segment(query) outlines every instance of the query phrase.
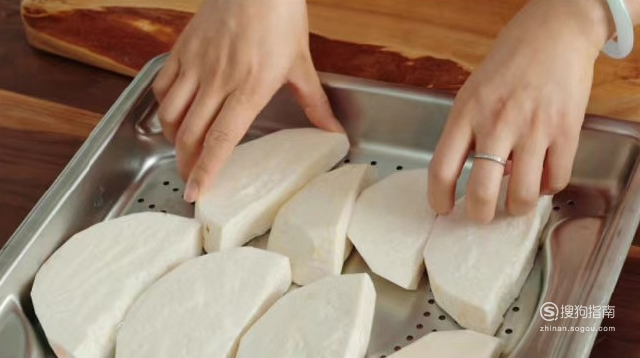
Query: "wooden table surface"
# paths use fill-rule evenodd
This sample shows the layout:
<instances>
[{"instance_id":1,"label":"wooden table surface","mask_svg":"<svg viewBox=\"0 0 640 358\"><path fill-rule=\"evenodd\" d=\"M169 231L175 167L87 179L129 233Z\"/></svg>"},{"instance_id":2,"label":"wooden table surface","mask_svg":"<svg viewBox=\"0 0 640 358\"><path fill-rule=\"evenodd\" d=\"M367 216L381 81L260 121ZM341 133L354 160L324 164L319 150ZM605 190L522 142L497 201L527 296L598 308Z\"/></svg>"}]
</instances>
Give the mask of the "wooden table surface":
<instances>
[{"instance_id":1,"label":"wooden table surface","mask_svg":"<svg viewBox=\"0 0 640 358\"><path fill-rule=\"evenodd\" d=\"M472 69L480 63L491 47L498 32L528 0L308 0L312 55L319 70L406 84L455 91L460 87ZM85 62L131 75L153 56L168 51L202 0L23 0L23 13L30 41L40 48ZM603 55L597 60L588 113L639 121L640 114L640 45L625 60L613 60ZM640 39L640 27L635 36Z\"/></svg>"},{"instance_id":2,"label":"wooden table surface","mask_svg":"<svg viewBox=\"0 0 640 358\"><path fill-rule=\"evenodd\" d=\"M37 51L28 46L20 20L19 3L15 0L0 0L0 247L6 241L82 143L93 127L129 82L128 78ZM640 248L632 247L610 303L615 307L615 318L605 320L602 326L614 326L616 331L599 334L591 357L640 357ZM345 21L344 15L357 10L346 7L332 14L322 5L311 5L317 7L312 19L317 29L322 26L317 21ZM315 44L324 50L338 47L339 51L348 51L343 47L354 48L349 44L317 37ZM458 64L436 61L424 66L450 66L451 73L456 73ZM356 23L348 25L355 31L369 31L361 24ZM363 46L371 57L379 53L377 48ZM395 56L386 54L381 61L388 61ZM338 66L334 63L324 63L325 67ZM373 1L382 7L385 3L381 1ZM331 26L327 25L325 32L331 32ZM360 52L361 60L369 59ZM387 75L393 80L394 72ZM389 15L369 14L384 17ZM391 37L387 42L394 43ZM441 83L452 83L448 80Z\"/></svg>"}]
</instances>

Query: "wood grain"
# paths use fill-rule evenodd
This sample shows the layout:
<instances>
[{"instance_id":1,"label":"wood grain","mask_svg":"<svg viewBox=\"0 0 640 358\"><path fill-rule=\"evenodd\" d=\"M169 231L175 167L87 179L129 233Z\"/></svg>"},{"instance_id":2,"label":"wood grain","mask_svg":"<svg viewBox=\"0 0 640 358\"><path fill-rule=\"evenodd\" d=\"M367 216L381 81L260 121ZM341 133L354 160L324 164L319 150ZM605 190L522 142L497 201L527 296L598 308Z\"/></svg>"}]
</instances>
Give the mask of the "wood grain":
<instances>
[{"instance_id":1,"label":"wood grain","mask_svg":"<svg viewBox=\"0 0 640 358\"><path fill-rule=\"evenodd\" d=\"M616 331L602 332L597 336L592 353L590 358L608 358L615 357L636 358L640 357L640 304L640 268L640 247L632 246L609 304L614 307L615 317L604 319L602 323L602 327L614 327Z\"/></svg>"},{"instance_id":2,"label":"wood grain","mask_svg":"<svg viewBox=\"0 0 640 358\"><path fill-rule=\"evenodd\" d=\"M6 91L0 89L0 248L4 244L82 144L100 118L98 114Z\"/></svg>"},{"instance_id":3,"label":"wood grain","mask_svg":"<svg viewBox=\"0 0 640 358\"><path fill-rule=\"evenodd\" d=\"M100 8L91 7L70 9L55 2L56 13L38 6L23 4L23 16L29 41L39 48L128 75L134 75L148 60L156 55L167 52L192 15L188 12L158 8L143 8L144 2L129 7L117 6L110 0L111 5ZM351 42L329 39L319 35L311 34L310 45L315 64L318 70L398 83L432 88L448 91L455 91L460 87L469 74L468 70L453 61L426 56L411 58L376 45L356 44ZM96 29L87 33L86 28ZM105 37L107 33L113 35Z\"/></svg>"},{"instance_id":4,"label":"wood grain","mask_svg":"<svg viewBox=\"0 0 640 358\"><path fill-rule=\"evenodd\" d=\"M81 108L101 113L106 112L130 81L130 78L35 49L27 43L20 13L20 2L15 0L0 0L0 88Z\"/></svg>"},{"instance_id":5,"label":"wood grain","mask_svg":"<svg viewBox=\"0 0 640 358\"><path fill-rule=\"evenodd\" d=\"M470 70L480 63L491 47L498 32L523 5L527 0L309 0L309 15L310 21L312 54L319 70L449 91L456 91L467 77ZM128 75L136 73L145 62L154 56L168 50L201 1L197 0L22 0L22 14L29 41L39 48ZM593 114L640 121L640 49L636 49L626 60L618 61L601 56L597 63L588 111Z\"/></svg>"},{"instance_id":6,"label":"wood grain","mask_svg":"<svg viewBox=\"0 0 640 358\"><path fill-rule=\"evenodd\" d=\"M13 0L0 0L0 87L100 112L105 111L126 85L126 79L29 49L24 40L25 32L36 46L47 51L130 75L134 74L147 59L169 48L200 1L177 0L24 0L22 8L26 32L16 23L17 3ZM470 70L482 60L500 29L523 4L525 0L310 0L311 47L317 67L321 70L387 81L454 91L464 82ZM16 228L80 146L100 115L0 90L0 247ZM599 333L591 358L640 357L640 249L632 247L611 300L616 309L616 318L603 321L604 326L614 325L617 331ZM591 113L640 120L639 98L640 56L637 49L627 61L615 61L604 58L599 59L589 109ZM43 11L26 14L25 7Z\"/></svg>"},{"instance_id":7,"label":"wood grain","mask_svg":"<svg viewBox=\"0 0 640 358\"><path fill-rule=\"evenodd\" d=\"M3 129L11 129L25 131L33 131L53 133L67 135L80 138L86 138L101 118L102 116L96 113L15 93L0 89L0 124Z\"/></svg>"}]
</instances>

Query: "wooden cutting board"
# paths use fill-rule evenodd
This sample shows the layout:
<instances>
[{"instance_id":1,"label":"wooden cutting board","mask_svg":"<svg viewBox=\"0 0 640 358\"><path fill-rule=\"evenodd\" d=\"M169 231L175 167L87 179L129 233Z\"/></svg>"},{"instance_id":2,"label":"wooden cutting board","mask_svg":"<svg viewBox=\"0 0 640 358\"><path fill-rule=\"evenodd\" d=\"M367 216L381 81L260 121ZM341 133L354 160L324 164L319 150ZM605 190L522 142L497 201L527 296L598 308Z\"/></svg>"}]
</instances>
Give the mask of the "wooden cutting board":
<instances>
[{"instance_id":1,"label":"wooden cutting board","mask_svg":"<svg viewBox=\"0 0 640 358\"><path fill-rule=\"evenodd\" d=\"M527 0L309 0L312 56L319 70L454 92L461 86L472 68L478 65L489 50L497 33L521 7ZM28 39L35 47L128 75L134 75L144 63L156 55L168 51L183 28L199 5L200 0L22 0L22 14ZM597 63L593 89L588 112L595 114L640 121L640 48L625 60L617 61L601 56Z\"/></svg>"}]
</instances>

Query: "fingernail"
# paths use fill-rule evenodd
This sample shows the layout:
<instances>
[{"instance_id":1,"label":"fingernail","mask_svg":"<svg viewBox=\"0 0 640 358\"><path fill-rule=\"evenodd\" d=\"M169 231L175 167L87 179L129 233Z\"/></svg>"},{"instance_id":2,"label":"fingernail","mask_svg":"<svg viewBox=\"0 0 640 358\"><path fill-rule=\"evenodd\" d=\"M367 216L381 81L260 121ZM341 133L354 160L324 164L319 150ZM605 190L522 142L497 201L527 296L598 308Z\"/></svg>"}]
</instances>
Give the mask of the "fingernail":
<instances>
[{"instance_id":1,"label":"fingernail","mask_svg":"<svg viewBox=\"0 0 640 358\"><path fill-rule=\"evenodd\" d=\"M189 180L186 187L184 196L184 200L187 202L191 203L196 201L198 197L198 184L191 180Z\"/></svg>"}]
</instances>

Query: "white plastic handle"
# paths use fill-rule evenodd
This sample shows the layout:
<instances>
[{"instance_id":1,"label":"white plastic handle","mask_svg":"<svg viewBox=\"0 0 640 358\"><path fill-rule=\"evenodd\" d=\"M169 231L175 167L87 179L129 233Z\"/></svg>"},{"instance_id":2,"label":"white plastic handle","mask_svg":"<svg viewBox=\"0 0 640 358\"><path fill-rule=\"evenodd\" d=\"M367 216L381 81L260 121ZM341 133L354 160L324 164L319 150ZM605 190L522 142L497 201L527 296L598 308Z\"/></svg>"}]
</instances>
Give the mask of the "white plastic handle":
<instances>
[{"instance_id":1,"label":"white plastic handle","mask_svg":"<svg viewBox=\"0 0 640 358\"><path fill-rule=\"evenodd\" d=\"M621 59L626 57L631 51L633 47L634 39L633 24L624 0L607 0L613 19L615 25L617 36L617 41L613 40L608 40L603 47L602 51L609 56L616 59Z\"/></svg>"}]
</instances>

